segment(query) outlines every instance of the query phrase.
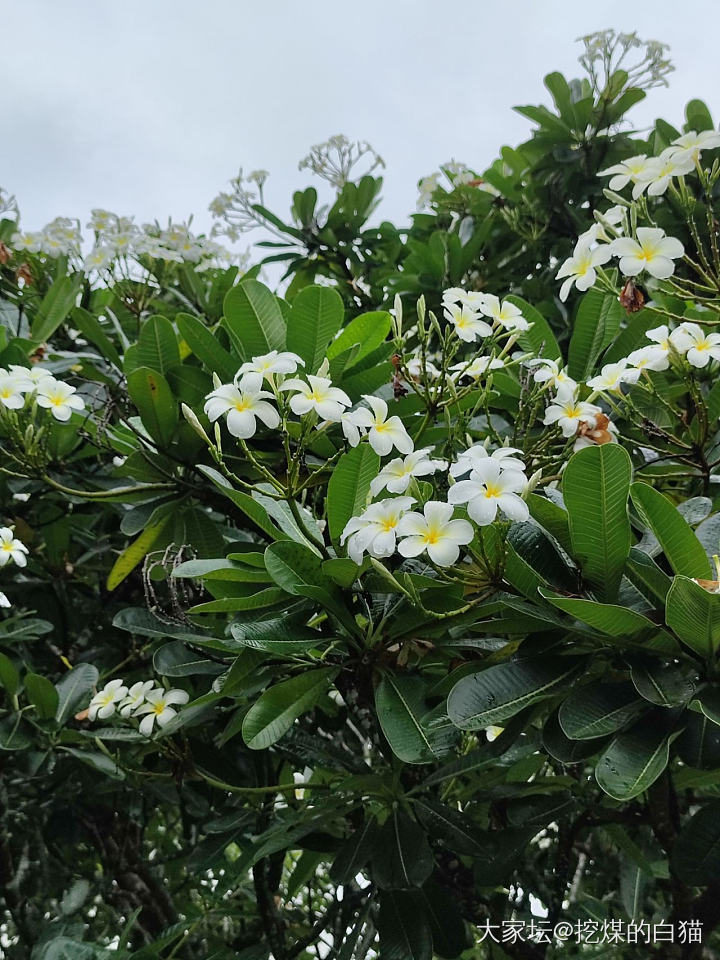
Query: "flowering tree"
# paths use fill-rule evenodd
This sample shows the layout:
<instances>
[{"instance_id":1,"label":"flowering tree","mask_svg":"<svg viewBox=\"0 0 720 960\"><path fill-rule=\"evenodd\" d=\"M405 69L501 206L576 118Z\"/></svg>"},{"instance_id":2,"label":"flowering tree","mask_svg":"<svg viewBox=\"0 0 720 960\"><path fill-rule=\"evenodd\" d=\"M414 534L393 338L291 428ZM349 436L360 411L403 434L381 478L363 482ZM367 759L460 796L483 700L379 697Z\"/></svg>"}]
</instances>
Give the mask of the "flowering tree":
<instances>
[{"instance_id":1,"label":"flowering tree","mask_svg":"<svg viewBox=\"0 0 720 960\"><path fill-rule=\"evenodd\" d=\"M717 946L720 828L716 796L720 773L720 526L712 489L719 471L720 260L715 213L720 140L704 107L693 101L683 132L659 121L647 143L613 131L626 109L668 71L659 44L629 71L616 62L639 47L636 37L606 35L586 42L587 81L546 78L558 111L524 109L539 125L533 140L482 177L448 168L452 190L423 187L434 208L407 233L362 228L379 188L371 176L350 180L355 162L378 163L370 149L341 140L314 151L306 165L331 177L340 194L321 227L307 191L294 199L302 229L289 228L240 188L213 204L230 229L258 220L293 236L292 283L281 297L189 226L143 227L96 210L88 254L73 223L58 220L38 234L20 229L12 202L0 227L0 434L2 442L0 792L1 949L11 958L294 957L508 957L581 956L600 943L629 958L643 942L649 954L693 958ZM548 148L562 155L571 145L566 192L551 197ZM549 205L567 223L534 233L527 225ZM436 273L420 267L425 247L445 265Z\"/></svg>"}]
</instances>

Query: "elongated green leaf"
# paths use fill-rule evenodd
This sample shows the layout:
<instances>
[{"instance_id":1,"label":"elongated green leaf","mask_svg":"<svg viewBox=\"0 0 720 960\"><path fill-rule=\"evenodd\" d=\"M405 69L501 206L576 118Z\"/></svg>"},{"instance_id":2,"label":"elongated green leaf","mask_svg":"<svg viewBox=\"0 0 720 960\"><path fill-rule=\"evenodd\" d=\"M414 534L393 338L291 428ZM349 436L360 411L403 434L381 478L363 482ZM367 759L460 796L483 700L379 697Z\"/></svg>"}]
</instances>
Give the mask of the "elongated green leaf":
<instances>
[{"instance_id":1,"label":"elongated green leaf","mask_svg":"<svg viewBox=\"0 0 720 960\"><path fill-rule=\"evenodd\" d=\"M469 817L450 806L422 796L414 801L414 808L429 834L442 840L457 854L473 856L482 856L487 849L483 841L483 831Z\"/></svg>"},{"instance_id":2,"label":"elongated green leaf","mask_svg":"<svg viewBox=\"0 0 720 960\"><path fill-rule=\"evenodd\" d=\"M145 321L141 328L137 344L137 359L140 367L146 367L164 375L171 369L180 364L180 356L176 334L172 325L168 319L162 316L152 316Z\"/></svg>"},{"instance_id":3,"label":"elongated green leaf","mask_svg":"<svg viewBox=\"0 0 720 960\"><path fill-rule=\"evenodd\" d=\"M627 509L627 500L631 476L631 461L626 451L616 443L582 449L572 456L564 473L563 492L568 513L572 554L580 563L584 576L602 600L611 602L616 596L630 548L630 527Z\"/></svg>"},{"instance_id":4,"label":"elongated green leaf","mask_svg":"<svg viewBox=\"0 0 720 960\"><path fill-rule=\"evenodd\" d=\"M36 708L38 719L51 719L55 717L58 709L59 697L56 687L44 676L33 673L27 673L24 678L25 691L29 701Z\"/></svg>"},{"instance_id":5,"label":"elongated green leaf","mask_svg":"<svg viewBox=\"0 0 720 960\"><path fill-rule=\"evenodd\" d=\"M433 942L429 924L416 893L398 890L384 890L380 898L380 908L377 924L380 937L380 949L383 960L432 960L433 950Z\"/></svg>"},{"instance_id":6,"label":"elongated green leaf","mask_svg":"<svg viewBox=\"0 0 720 960\"><path fill-rule=\"evenodd\" d=\"M122 362L117 349L98 319L87 310L81 307L77 307L72 310L72 325L79 330L88 341L96 346L101 352L102 356L109 360L118 368L122 368Z\"/></svg>"},{"instance_id":7,"label":"elongated green leaf","mask_svg":"<svg viewBox=\"0 0 720 960\"><path fill-rule=\"evenodd\" d=\"M0 652L0 682L10 696L14 696L18 689L19 677L18 671L10 658L5 654Z\"/></svg>"},{"instance_id":8,"label":"elongated green leaf","mask_svg":"<svg viewBox=\"0 0 720 960\"><path fill-rule=\"evenodd\" d=\"M407 763L418 763L429 762L446 752L442 747L442 743L423 719L428 712L424 699L425 691L424 683L419 677L394 675L387 672L376 689L375 700L378 717L382 729L396 756Z\"/></svg>"},{"instance_id":9,"label":"elongated green leaf","mask_svg":"<svg viewBox=\"0 0 720 960\"><path fill-rule=\"evenodd\" d=\"M309 373L315 373L325 357L328 347L341 326L344 318L344 308L342 300L338 293L330 287L308 286L301 290L294 299L287 323L287 349L299 355L305 362L305 370Z\"/></svg>"},{"instance_id":10,"label":"elongated green leaf","mask_svg":"<svg viewBox=\"0 0 720 960\"><path fill-rule=\"evenodd\" d=\"M685 663L665 662L654 657L634 658L630 660L632 682L641 696L648 701L660 706L669 707L688 702L693 694L696 686L694 666Z\"/></svg>"},{"instance_id":11,"label":"elongated green leaf","mask_svg":"<svg viewBox=\"0 0 720 960\"><path fill-rule=\"evenodd\" d=\"M106 590L113 591L132 571L145 557L170 521L172 517L168 514L159 519L154 523L145 528L138 538L125 549L115 561L106 581Z\"/></svg>"},{"instance_id":12,"label":"elongated green leaf","mask_svg":"<svg viewBox=\"0 0 720 960\"><path fill-rule=\"evenodd\" d=\"M373 876L378 885L383 889L411 889L421 886L428 878L433 868L433 860L424 829L400 808L396 806L382 827L373 862Z\"/></svg>"},{"instance_id":13,"label":"elongated green leaf","mask_svg":"<svg viewBox=\"0 0 720 960\"><path fill-rule=\"evenodd\" d=\"M158 648L153 655L153 668L158 674L170 677L180 677L198 675L216 675L222 672L224 668L221 664L214 662L191 650L181 641L174 640Z\"/></svg>"},{"instance_id":14,"label":"elongated green leaf","mask_svg":"<svg viewBox=\"0 0 720 960\"><path fill-rule=\"evenodd\" d=\"M330 869L330 877L337 884L347 883L353 880L357 875L368 863L373 856L380 832L377 820L370 815L362 824L343 844L337 854Z\"/></svg>"},{"instance_id":15,"label":"elongated green leaf","mask_svg":"<svg viewBox=\"0 0 720 960\"><path fill-rule=\"evenodd\" d=\"M153 439L166 446L171 442L178 420L178 405L166 380L162 374L145 367L139 367L127 375L128 392L140 415L143 424Z\"/></svg>"},{"instance_id":16,"label":"elongated green leaf","mask_svg":"<svg viewBox=\"0 0 720 960\"><path fill-rule=\"evenodd\" d=\"M43 342L49 339L65 319L75 304L84 279L82 272L69 275L64 275L55 279L40 304L31 326L31 338L37 342Z\"/></svg>"},{"instance_id":17,"label":"elongated green leaf","mask_svg":"<svg viewBox=\"0 0 720 960\"><path fill-rule=\"evenodd\" d=\"M541 588L539 593L554 606L608 635L614 637L633 636L644 631L657 631L657 625L641 614L631 609L617 605L600 603L590 600L563 597Z\"/></svg>"},{"instance_id":18,"label":"elongated green leaf","mask_svg":"<svg viewBox=\"0 0 720 960\"><path fill-rule=\"evenodd\" d=\"M59 724L64 724L75 712L88 706L99 675L97 668L89 663L81 663L69 671L56 685L56 690L58 699L55 717Z\"/></svg>"},{"instance_id":19,"label":"elongated green leaf","mask_svg":"<svg viewBox=\"0 0 720 960\"><path fill-rule=\"evenodd\" d=\"M643 718L630 729L616 737L601 756L596 767L596 781L606 793L618 800L629 800L646 790L663 772L668 762L670 742L673 736L664 717L657 713Z\"/></svg>"},{"instance_id":20,"label":"elongated green leaf","mask_svg":"<svg viewBox=\"0 0 720 960\"><path fill-rule=\"evenodd\" d=\"M647 704L639 698L633 683L592 684L581 687L572 693L561 705L558 716L561 727L568 737L581 740L598 738L616 732L636 716Z\"/></svg>"},{"instance_id":21,"label":"elongated green leaf","mask_svg":"<svg viewBox=\"0 0 720 960\"><path fill-rule=\"evenodd\" d=\"M583 664L572 658L546 657L500 664L463 678L455 685L448 698L448 714L452 722L461 729L474 730L499 723L513 716L530 703L551 695L581 669Z\"/></svg>"},{"instance_id":22,"label":"elongated green leaf","mask_svg":"<svg viewBox=\"0 0 720 960\"><path fill-rule=\"evenodd\" d=\"M337 672L336 668L321 668L309 671L275 685L263 693L246 714L242 727L243 738L250 749L265 749L278 740L289 730L296 719L316 705L325 694Z\"/></svg>"},{"instance_id":23,"label":"elongated green leaf","mask_svg":"<svg viewBox=\"0 0 720 960\"><path fill-rule=\"evenodd\" d=\"M624 311L616 296L604 293L597 289L591 289L582 297L575 321L568 354L568 370L571 377L578 380L584 380L591 375L602 351L610 344L617 334L624 316Z\"/></svg>"},{"instance_id":24,"label":"elongated green leaf","mask_svg":"<svg viewBox=\"0 0 720 960\"><path fill-rule=\"evenodd\" d=\"M632 501L641 519L652 531L659 542L668 561L676 574L692 578L708 578L710 568L704 548L689 525L673 504L664 494L645 483L637 482L631 486Z\"/></svg>"},{"instance_id":25,"label":"elongated green leaf","mask_svg":"<svg viewBox=\"0 0 720 960\"><path fill-rule=\"evenodd\" d=\"M531 325L530 329L520 332L518 341L523 350L530 352L533 356L554 359L560 359L562 355L554 335L547 321L537 309L526 301L516 295L510 295L504 299L516 306L521 310L524 317Z\"/></svg>"},{"instance_id":26,"label":"elongated green leaf","mask_svg":"<svg viewBox=\"0 0 720 960\"><path fill-rule=\"evenodd\" d=\"M345 526L351 517L359 515L365 508L370 490L371 481L377 476L380 468L380 458L366 442L342 455L329 480L327 499L327 515L330 534L334 542L339 540Z\"/></svg>"},{"instance_id":27,"label":"elongated green leaf","mask_svg":"<svg viewBox=\"0 0 720 960\"><path fill-rule=\"evenodd\" d=\"M264 507L252 497L233 488L230 482L218 471L208 466L200 464L197 469L202 473L214 484L216 488L233 502L250 520L272 540L284 539L285 535L274 524Z\"/></svg>"},{"instance_id":28,"label":"elongated green leaf","mask_svg":"<svg viewBox=\"0 0 720 960\"><path fill-rule=\"evenodd\" d=\"M357 345L357 351L349 362L349 369L359 364L360 361L383 343L390 332L392 322L390 314L383 311L362 314L352 320L332 343L327 351L327 356L330 361L340 357L344 352ZM331 362L331 372L333 367Z\"/></svg>"},{"instance_id":29,"label":"elongated green leaf","mask_svg":"<svg viewBox=\"0 0 720 960\"><path fill-rule=\"evenodd\" d=\"M246 359L265 354L273 350L284 350L286 342L286 325L278 301L268 288L255 279L245 279L230 290L225 298L223 324L227 330L234 348L242 358Z\"/></svg>"},{"instance_id":30,"label":"elongated green leaf","mask_svg":"<svg viewBox=\"0 0 720 960\"><path fill-rule=\"evenodd\" d=\"M329 637L323 637L318 631L305 626L303 622L283 614L283 615L262 620L255 623L237 623L231 625L231 635L240 643L252 649L292 654L315 648L330 641Z\"/></svg>"},{"instance_id":31,"label":"elongated green leaf","mask_svg":"<svg viewBox=\"0 0 720 960\"><path fill-rule=\"evenodd\" d=\"M697 811L683 827L673 847L672 858L675 871L682 881L690 886L703 886L717 880L720 870L720 801L714 801L707 804Z\"/></svg>"},{"instance_id":32,"label":"elongated green leaf","mask_svg":"<svg viewBox=\"0 0 720 960\"><path fill-rule=\"evenodd\" d=\"M212 373L217 373L224 382L230 382L235 375L239 366L238 362L220 343L215 335L197 318L185 313L179 313L175 318L180 334L192 352L204 365Z\"/></svg>"},{"instance_id":33,"label":"elongated green leaf","mask_svg":"<svg viewBox=\"0 0 720 960\"><path fill-rule=\"evenodd\" d=\"M711 659L720 647L720 595L710 593L693 580L683 576L678 576L674 578L667 596L666 609L666 621L668 625L686 645L707 659Z\"/></svg>"}]
</instances>

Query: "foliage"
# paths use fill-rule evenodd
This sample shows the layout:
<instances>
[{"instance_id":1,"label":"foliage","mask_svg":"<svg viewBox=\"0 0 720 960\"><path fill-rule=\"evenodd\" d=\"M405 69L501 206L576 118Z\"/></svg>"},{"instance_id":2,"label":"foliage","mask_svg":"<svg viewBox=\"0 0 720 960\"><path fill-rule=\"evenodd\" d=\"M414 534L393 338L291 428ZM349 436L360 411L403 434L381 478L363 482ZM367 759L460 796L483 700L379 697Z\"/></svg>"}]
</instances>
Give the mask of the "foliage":
<instances>
[{"instance_id":1,"label":"foliage","mask_svg":"<svg viewBox=\"0 0 720 960\"><path fill-rule=\"evenodd\" d=\"M275 957L543 957L556 949L543 942L492 942L502 922L530 922L538 900L551 930L560 919L610 930L635 918L702 926L705 946L717 949L720 750L720 525L714 488L718 471L720 266L715 215L720 139L703 104L691 102L683 132L659 120L646 142L618 130L625 113L666 71L660 48L629 72L585 45L590 79L545 78L556 108L521 108L537 125L532 138L481 174L447 169L450 189L432 188L432 212L416 214L409 230L367 224L382 184L369 173L353 182L352 165L380 158L341 139L316 148L306 166L331 177L338 199L320 215L312 188L295 195L291 226L249 196L246 177L214 209L231 228L261 223L279 232L291 282L282 296L230 261L214 240L94 214L94 261L82 257L76 228L57 222L40 236L21 232L13 214L0 223L0 419L2 496L0 662L0 898L4 912L1 950L10 958ZM686 937L662 956L700 957L702 944ZM631 957L637 946L618 942L613 955Z\"/></svg>"}]
</instances>

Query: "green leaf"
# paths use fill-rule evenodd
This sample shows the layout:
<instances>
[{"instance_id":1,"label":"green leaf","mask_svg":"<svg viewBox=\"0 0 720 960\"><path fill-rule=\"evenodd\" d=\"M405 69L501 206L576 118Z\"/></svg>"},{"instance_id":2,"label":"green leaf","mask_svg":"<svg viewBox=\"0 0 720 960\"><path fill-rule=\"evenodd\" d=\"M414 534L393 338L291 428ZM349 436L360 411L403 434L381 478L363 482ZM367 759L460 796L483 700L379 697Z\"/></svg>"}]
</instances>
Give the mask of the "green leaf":
<instances>
[{"instance_id":1,"label":"green leaf","mask_svg":"<svg viewBox=\"0 0 720 960\"><path fill-rule=\"evenodd\" d=\"M461 855L482 856L486 849L480 827L465 814L452 807L425 797L414 800L414 806L418 815L429 834L444 841L453 852Z\"/></svg>"},{"instance_id":2,"label":"green leaf","mask_svg":"<svg viewBox=\"0 0 720 960\"><path fill-rule=\"evenodd\" d=\"M668 762L670 741L678 734L670 733L667 721L662 713L644 717L629 730L617 736L599 758L596 768L596 778L598 783L607 794L619 800L629 800L643 792L662 774Z\"/></svg>"},{"instance_id":3,"label":"green leaf","mask_svg":"<svg viewBox=\"0 0 720 960\"><path fill-rule=\"evenodd\" d=\"M128 394L139 413L143 424L153 439L165 447L171 442L178 420L178 405L166 380L162 374L145 367L139 367L127 375Z\"/></svg>"},{"instance_id":4,"label":"green leaf","mask_svg":"<svg viewBox=\"0 0 720 960\"><path fill-rule=\"evenodd\" d=\"M382 827L373 864L373 878L381 889L410 889L421 886L430 876L433 866L433 859L424 830L400 808L395 806Z\"/></svg>"},{"instance_id":5,"label":"green leaf","mask_svg":"<svg viewBox=\"0 0 720 960\"><path fill-rule=\"evenodd\" d=\"M212 373L217 373L224 382L230 382L238 371L238 362L220 343L215 334L211 332L201 320L188 314L178 313L175 318L180 334L192 352L204 365Z\"/></svg>"},{"instance_id":6,"label":"green leaf","mask_svg":"<svg viewBox=\"0 0 720 960\"><path fill-rule=\"evenodd\" d=\"M19 680L19 674L12 660L5 654L0 652L0 682L11 698L17 692Z\"/></svg>"},{"instance_id":7,"label":"green leaf","mask_svg":"<svg viewBox=\"0 0 720 960\"><path fill-rule=\"evenodd\" d=\"M699 132L714 129L714 125L710 111L704 102L698 99L692 99L687 103L685 111L687 129Z\"/></svg>"},{"instance_id":8,"label":"green leaf","mask_svg":"<svg viewBox=\"0 0 720 960\"><path fill-rule=\"evenodd\" d=\"M145 529L136 540L127 547L115 561L106 581L106 590L112 591L129 576L138 564L142 562L172 518L167 513Z\"/></svg>"},{"instance_id":9,"label":"green leaf","mask_svg":"<svg viewBox=\"0 0 720 960\"><path fill-rule=\"evenodd\" d=\"M58 723L62 725L79 709L87 707L99 676L97 668L89 663L81 663L69 671L55 686L58 698L58 703L55 717Z\"/></svg>"},{"instance_id":10,"label":"green leaf","mask_svg":"<svg viewBox=\"0 0 720 960\"><path fill-rule=\"evenodd\" d=\"M87 310L81 307L77 307L72 310L72 323L90 343L94 344L100 351L102 356L113 363L118 368L122 368L122 362L119 354L114 344L97 318Z\"/></svg>"},{"instance_id":11,"label":"green leaf","mask_svg":"<svg viewBox=\"0 0 720 960\"><path fill-rule=\"evenodd\" d=\"M649 657L646 659L634 658L630 660L632 682L641 696L646 700L659 706L670 707L685 703L692 697L696 687L694 666L684 663L664 662L654 657Z\"/></svg>"},{"instance_id":12,"label":"green leaf","mask_svg":"<svg viewBox=\"0 0 720 960\"><path fill-rule=\"evenodd\" d=\"M315 706L324 696L330 684L338 671L334 668L321 668L308 671L290 679L281 682L266 690L255 702L245 716L242 727L243 738L248 747L255 750L264 749L276 742L290 729L297 718Z\"/></svg>"},{"instance_id":13,"label":"green leaf","mask_svg":"<svg viewBox=\"0 0 720 960\"><path fill-rule=\"evenodd\" d=\"M84 276L81 272L69 275L63 275L54 280L41 302L31 325L31 336L33 341L42 342L49 340L65 319L75 304L84 280Z\"/></svg>"},{"instance_id":14,"label":"green leaf","mask_svg":"<svg viewBox=\"0 0 720 960\"><path fill-rule=\"evenodd\" d=\"M350 883L368 863L374 854L380 832L378 822L373 816L369 816L362 824L343 844L337 854L330 869L330 876L334 883L339 884Z\"/></svg>"},{"instance_id":15,"label":"green leaf","mask_svg":"<svg viewBox=\"0 0 720 960\"><path fill-rule=\"evenodd\" d=\"M564 732L569 738L582 740L603 737L616 732L638 714L646 705L638 696L633 683L623 683L593 683L579 688L568 697L560 707L558 716L560 724Z\"/></svg>"},{"instance_id":16,"label":"green leaf","mask_svg":"<svg viewBox=\"0 0 720 960\"><path fill-rule=\"evenodd\" d=\"M429 923L416 894L410 892L397 890L384 890L380 897L380 908L377 923L377 927L380 938L380 957L384 960L432 960L433 944Z\"/></svg>"},{"instance_id":17,"label":"green leaf","mask_svg":"<svg viewBox=\"0 0 720 960\"><path fill-rule=\"evenodd\" d=\"M667 559L676 574L692 578L708 578L710 568L704 548L689 525L673 504L664 494L645 483L637 482L632 484L630 492L633 503L641 519L650 529L660 543Z\"/></svg>"},{"instance_id":18,"label":"green leaf","mask_svg":"<svg viewBox=\"0 0 720 960\"><path fill-rule=\"evenodd\" d=\"M221 664L209 660L201 655L190 650L183 642L175 640L165 644L156 650L153 656L153 669L158 674L171 677L181 677L197 675L216 675L222 672L224 668Z\"/></svg>"},{"instance_id":19,"label":"green leaf","mask_svg":"<svg viewBox=\"0 0 720 960\"><path fill-rule=\"evenodd\" d=\"M325 357L328 347L341 326L344 318L344 308L342 299L336 291L330 287L308 286L301 290L294 299L287 321L287 349L299 355L305 362L306 373L315 373Z\"/></svg>"},{"instance_id":20,"label":"green leaf","mask_svg":"<svg viewBox=\"0 0 720 960\"><path fill-rule=\"evenodd\" d=\"M331 638L325 637L317 631L306 626L301 622L285 614L253 623L233 623L230 628L233 638L243 645L252 649L280 653L293 654L312 649L329 642Z\"/></svg>"},{"instance_id":21,"label":"green leaf","mask_svg":"<svg viewBox=\"0 0 720 960\"><path fill-rule=\"evenodd\" d=\"M283 539L285 535L274 524L263 505L250 496L233 488L230 482L218 471L208 466L200 464L197 469L202 473L214 484L216 488L228 498L261 530L272 540Z\"/></svg>"},{"instance_id":22,"label":"green leaf","mask_svg":"<svg viewBox=\"0 0 720 960\"><path fill-rule=\"evenodd\" d=\"M234 348L243 359L266 354L273 350L284 350L286 343L286 325L277 299L266 286L253 278L242 281L228 292L224 301L224 316L222 321L228 332Z\"/></svg>"},{"instance_id":23,"label":"green leaf","mask_svg":"<svg viewBox=\"0 0 720 960\"><path fill-rule=\"evenodd\" d=\"M627 501L632 469L629 454L616 443L582 449L571 457L564 474L563 493L568 513L572 554L580 563L584 575L602 600L609 601L616 597L623 571L630 549L630 526L627 509Z\"/></svg>"},{"instance_id":24,"label":"green leaf","mask_svg":"<svg viewBox=\"0 0 720 960\"><path fill-rule=\"evenodd\" d=\"M666 621L668 625L686 645L710 661L720 647L720 595L711 593L687 577L676 575L667 596L666 607Z\"/></svg>"},{"instance_id":25,"label":"green leaf","mask_svg":"<svg viewBox=\"0 0 720 960\"><path fill-rule=\"evenodd\" d=\"M702 807L683 826L673 846L672 860L675 873L687 886L702 886L716 881L720 873L720 801L714 801Z\"/></svg>"},{"instance_id":26,"label":"green leaf","mask_svg":"<svg viewBox=\"0 0 720 960\"><path fill-rule=\"evenodd\" d=\"M345 352L357 345L358 349L348 366L350 370L355 366L365 357L383 343L390 332L392 320L390 314L383 311L362 314L351 321L329 347L326 354L330 362L339 357ZM333 364L331 363L331 374L333 370Z\"/></svg>"},{"instance_id":27,"label":"green leaf","mask_svg":"<svg viewBox=\"0 0 720 960\"><path fill-rule=\"evenodd\" d=\"M428 712L425 702L425 685L419 677L396 675L386 672L377 688L375 695L376 710L381 727L395 755L405 763L425 763L437 759L448 751L442 737L438 738L424 720Z\"/></svg>"},{"instance_id":28,"label":"green leaf","mask_svg":"<svg viewBox=\"0 0 720 960\"><path fill-rule=\"evenodd\" d=\"M138 366L148 368L164 375L175 366L181 364L176 332L168 319L162 316L152 316L145 321L141 328L137 343L137 356Z\"/></svg>"},{"instance_id":29,"label":"green leaf","mask_svg":"<svg viewBox=\"0 0 720 960\"><path fill-rule=\"evenodd\" d=\"M610 636L616 637L633 636L644 631L657 631L657 625L641 614L627 607L578 598L563 597L541 588L540 595L553 605L579 620Z\"/></svg>"},{"instance_id":30,"label":"green leaf","mask_svg":"<svg viewBox=\"0 0 720 960\"><path fill-rule=\"evenodd\" d=\"M457 902L452 892L431 879L419 891L409 894L417 899L418 903L417 915L424 917L429 924L432 937L434 955L451 960L460 956L469 946L467 931Z\"/></svg>"},{"instance_id":31,"label":"green leaf","mask_svg":"<svg viewBox=\"0 0 720 960\"><path fill-rule=\"evenodd\" d=\"M371 482L378 474L380 467L380 458L368 443L363 443L343 454L339 460L329 479L327 491L327 515L330 534L334 542L338 541L349 519L362 513L366 506Z\"/></svg>"},{"instance_id":32,"label":"green leaf","mask_svg":"<svg viewBox=\"0 0 720 960\"><path fill-rule=\"evenodd\" d=\"M33 673L28 673L24 678L25 691L29 701L35 708L39 719L51 719L55 717L58 709L59 697L57 689L46 677Z\"/></svg>"},{"instance_id":33,"label":"green leaf","mask_svg":"<svg viewBox=\"0 0 720 960\"><path fill-rule=\"evenodd\" d=\"M624 311L615 295L606 294L597 289L591 289L581 299L574 325L568 353L568 373L575 380L586 380L593 372L599 356L617 335L625 315Z\"/></svg>"},{"instance_id":34,"label":"green leaf","mask_svg":"<svg viewBox=\"0 0 720 960\"><path fill-rule=\"evenodd\" d=\"M499 664L462 678L453 688L448 699L448 714L452 722L461 729L474 730L497 724L513 716L530 703L551 695L568 682L582 667L575 658L544 657Z\"/></svg>"},{"instance_id":35,"label":"green leaf","mask_svg":"<svg viewBox=\"0 0 720 960\"><path fill-rule=\"evenodd\" d=\"M524 317L532 326L526 331L519 332L518 341L522 349L537 357L543 357L557 360L561 358L562 354L555 337L547 321L537 309L526 301L516 295L510 295L505 298L506 302L513 304L520 309Z\"/></svg>"}]
</instances>

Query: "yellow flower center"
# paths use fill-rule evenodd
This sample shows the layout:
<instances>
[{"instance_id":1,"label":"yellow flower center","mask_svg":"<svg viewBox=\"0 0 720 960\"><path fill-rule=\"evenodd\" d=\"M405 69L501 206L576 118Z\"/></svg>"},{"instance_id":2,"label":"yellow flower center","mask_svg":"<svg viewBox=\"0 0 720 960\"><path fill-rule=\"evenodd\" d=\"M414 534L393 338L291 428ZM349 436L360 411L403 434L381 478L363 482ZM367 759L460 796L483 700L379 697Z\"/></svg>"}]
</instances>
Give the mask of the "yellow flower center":
<instances>
[{"instance_id":1,"label":"yellow flower center","mask_svg":"<svg viewBox=\"0 0 720 960\"><path fill-rule=\"evenodd\" d=\"M164 712L165 708L165 703L161 701L153 705L153 711L156 715L160 715Z\"/></svg>"},{"instance_id":2,"label":"yellow flower center","mask_svg":"<svg viewBox=\"0 0 720 960\"><path fill-rule=\"evenodd\" d=\"M391 518L387 518L381 521L381 525L383 532L390 532L396 527L397 523L397 518L393 517Z\"/></svg>"},{"instance_id":3,"label":"yellow flower center","mask_svg":"<svg viewBox=\"0 0 720 960\"><path fill-rule=\"evenodd\" d=\"M580 416L582 412L579 406L573 405L569 405L564 408L564 415L569 418L575 418Z\"/></svg>"},{"instance_id":4,"label":"yellow flower center","mask_svg":"<svg viewBox=\"0 0 720 960\"><path fill-rule=\"evenodd\" d=\"M243 412L248 409L248 405L244 399L242 399L235 402L234 405L235 410L239 412Z\"/></svg>"},{"instance_id":5,"label":"yellow flower center","mask_svg":"<svg viewBox=\"0 0 720 960\"><path fill-rule=\"evenodd\" d=\"M499 496L502 491L499 485L491 483L486 484L485 498L495 498Z\"/></svg>"},{"instance_id":6,"label":"yellow flower center","mask_svg":"<svg viewBox=\"0 0 720 960\"><path fill-rule=\"evenodd\" d=\"M11 552L13 548L12 543L12 542L7 541L2 543L2 550L6 552Z\"/></svg>"}]
</instances>

